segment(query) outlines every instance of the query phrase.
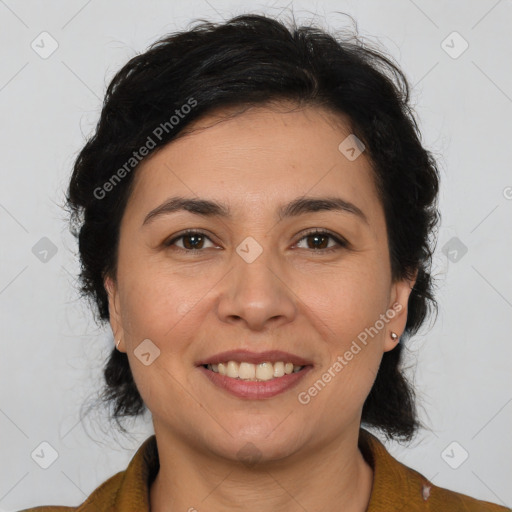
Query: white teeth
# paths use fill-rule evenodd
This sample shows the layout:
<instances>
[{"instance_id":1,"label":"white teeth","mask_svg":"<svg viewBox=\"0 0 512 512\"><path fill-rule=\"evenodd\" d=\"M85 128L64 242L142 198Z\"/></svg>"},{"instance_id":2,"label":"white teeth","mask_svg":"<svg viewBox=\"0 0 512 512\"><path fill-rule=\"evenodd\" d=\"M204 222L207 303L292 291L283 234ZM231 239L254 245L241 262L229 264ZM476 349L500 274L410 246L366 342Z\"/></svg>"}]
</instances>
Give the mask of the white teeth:
<instances>
[{"instance_id":1,"label":"white teeth","mask_svg":"<svg viewBox=\"0 0 512 512\"><path fill-rule=\"evenodd\" d=\"M239 365L237 362L233 361L229 361L227 365L227 370L226 375L229 377L235 378L239 377Z\"/></svg>"},{"instance_id":2,"label":"white teeth","mask_svg":"<svg viewBox=\"0 0 512 512\"><path fill-rule=\"evenodd\" d=\"M276 363L266 362L255 364L244 362L229 361L225 363L208 364L207 368L212 371L221 375L225 375L232 378L237 378L242 380L255 381L267 381L287 375L299 372L304 366L294 366L293 363L275 362Z\"/></svg>"},{"instance_id":3,"label":"white teeth","mask_svg":"<svg viewBox=\"0 0 512 512\"><path fill-rule=\"evenodd\" d=\"M277 362L273 364L274 368L274 377L281 377L285 374L285 370L284 363L282 362Z\"/></svg>"},{"instance_id":4,"label":"white teeth","mask_svg":"<svg viewBox=\"0 0 512 512\"><path fill-rule=\"evenodd\" d=\"M251 364L246 362L242 362L241 364L240 362L238 377L241 379L255 379L257 373L254 364Z\"/></svg>"},{"instance_id":5,"label":"white teeth","mask_svg":"<svg viewBox=\"0 0 512 512\"><path fill-rule=\"evenodd\" d=\"M271 379L274 378L273 375L274 371L273 364L269 362L265 362L257 365L256 370L256 378L260 380L266 381Z\"/></svg>"}]
</instances>

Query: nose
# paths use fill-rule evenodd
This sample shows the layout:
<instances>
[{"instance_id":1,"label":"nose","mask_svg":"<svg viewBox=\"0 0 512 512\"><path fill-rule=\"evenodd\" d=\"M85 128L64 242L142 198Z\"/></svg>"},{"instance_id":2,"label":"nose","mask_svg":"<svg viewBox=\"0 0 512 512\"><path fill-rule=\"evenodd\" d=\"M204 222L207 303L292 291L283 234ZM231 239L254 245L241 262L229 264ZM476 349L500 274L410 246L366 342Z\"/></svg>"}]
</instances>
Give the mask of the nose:
<instances>
[{"instance_id":1,"label":"nose","mask_svg":"<svg viewBox=\"0 0 512 512\"><path fill-rule=\"evenodd\" d=\"M271 261L270 250L266 249L255 261L249 263L235 254L233 260L234 267L223 280L223 286L218 303L217 313L221 321L226 323L237 324L251 330L258 331L278 327L292 321L297 313L297 299L290 285L290 281L287 277L282 265L275 261Z\"/></svg>"}]
</instances>

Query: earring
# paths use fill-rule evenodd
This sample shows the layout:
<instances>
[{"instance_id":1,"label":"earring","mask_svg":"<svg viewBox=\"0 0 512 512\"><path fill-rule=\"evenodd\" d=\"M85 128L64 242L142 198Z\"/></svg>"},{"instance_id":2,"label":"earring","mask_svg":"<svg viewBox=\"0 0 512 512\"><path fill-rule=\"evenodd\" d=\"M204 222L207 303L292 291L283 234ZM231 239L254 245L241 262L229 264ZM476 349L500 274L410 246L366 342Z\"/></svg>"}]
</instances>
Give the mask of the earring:
<instances>
[{"instance_id":1,"label":"earring","mask_svg":"<svg viewBox=\"0 0 512 512\"><path fill-rule=\"evenodd\" d=\"M395 341L398 339L398 335L395 332L391 331L390 334L392 340Z\"/></svg>"},{"instance_id":2,"label":"earring","mask_svg":"<svg viewBox=\"0 0 512 512\"><path fill-rule=\"evenodd\" d=\"M119 339L116 343L116 347L119 351L119 345L121 341L121 339Z\"/></svg>"}]
</instances>

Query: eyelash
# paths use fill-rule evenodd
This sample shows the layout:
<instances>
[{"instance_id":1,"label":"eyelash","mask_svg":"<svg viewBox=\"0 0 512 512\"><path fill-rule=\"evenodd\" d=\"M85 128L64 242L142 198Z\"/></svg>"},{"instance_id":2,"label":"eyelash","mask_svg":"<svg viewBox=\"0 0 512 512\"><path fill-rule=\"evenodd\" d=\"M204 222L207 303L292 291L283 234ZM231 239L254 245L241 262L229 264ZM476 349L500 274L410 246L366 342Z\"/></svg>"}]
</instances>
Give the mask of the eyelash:
<instances>
[{"instance_id":1,"label":"eyelash","mask_svg":"<svg viewBox=\"0 0 512 512\"><path fill-rule=\"evenodd\" d=\"M329 253L348 246L348 242L342 238L335 235L328 231L323 230L313 229L304 233L297 243L311 236L319 235L328 237L335 241L338 246L336 247L331 247L323 249L305 249L313 253ZM166 247L170 247L174 245L176 241L191 235L200 235L205 237L209 240L212 241L207 234L199 230L190 229L175 237L163 243ZM199 253L205 249L184 249L179 247L175 247L178 251L189 253Z\"/></svg>"}]
</instances>

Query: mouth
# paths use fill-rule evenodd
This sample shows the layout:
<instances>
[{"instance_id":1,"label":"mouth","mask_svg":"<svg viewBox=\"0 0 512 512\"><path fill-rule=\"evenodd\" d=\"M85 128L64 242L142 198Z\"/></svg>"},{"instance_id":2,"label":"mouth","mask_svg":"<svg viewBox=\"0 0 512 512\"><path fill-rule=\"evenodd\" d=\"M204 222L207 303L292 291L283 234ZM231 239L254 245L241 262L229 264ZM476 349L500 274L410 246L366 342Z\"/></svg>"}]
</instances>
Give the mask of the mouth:
<instances>
[{"instance_id":1,"label":"mouth","mask_svg":"<svg viewBox=\"0 0 512 512\"><path fill-rule=\"evenodd\" d=\"M270 398L291 388L313 367L312 363L295 355L279 351L272 351L255 353L243 350L241 351L230 351L215 355L207 360L200 361L195 364L208 379L212 383L227 392L240 398L255 399Z\"/></svg>"}]
</instances>

